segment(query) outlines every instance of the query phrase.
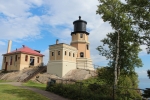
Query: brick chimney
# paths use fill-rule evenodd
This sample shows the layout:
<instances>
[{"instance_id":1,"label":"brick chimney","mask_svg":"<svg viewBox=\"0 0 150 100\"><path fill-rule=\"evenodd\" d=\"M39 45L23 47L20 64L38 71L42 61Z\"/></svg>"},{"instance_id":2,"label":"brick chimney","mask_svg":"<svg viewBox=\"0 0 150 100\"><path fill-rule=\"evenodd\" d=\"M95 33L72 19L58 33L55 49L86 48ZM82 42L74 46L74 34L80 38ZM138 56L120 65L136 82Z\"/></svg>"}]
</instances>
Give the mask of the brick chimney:
<instances>
[{"instance_id":1,"label":"brick chimney","mask_svg":"<svg viewBox=\"0 0 150 100\"><path fill-rule=\"evenodd\" d=\"M10 40L9 39L8 44L7 52L8 54L11 50L12 41Z\"/></svg>"}]
</instances>

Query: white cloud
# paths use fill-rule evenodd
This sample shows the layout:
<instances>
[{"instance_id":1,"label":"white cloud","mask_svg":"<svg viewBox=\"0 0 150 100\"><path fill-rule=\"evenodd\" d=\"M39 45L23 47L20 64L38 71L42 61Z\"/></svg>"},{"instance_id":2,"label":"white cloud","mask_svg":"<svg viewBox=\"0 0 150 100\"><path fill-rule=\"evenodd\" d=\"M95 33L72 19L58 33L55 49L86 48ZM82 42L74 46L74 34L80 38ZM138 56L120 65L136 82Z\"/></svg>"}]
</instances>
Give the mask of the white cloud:
<instances>
[{"instance_id":1,"label":"white cloud","mask_svg":"<svg viewBox=\"0 0 150 100\"><path fill-rule=\"evenodd\" d=\"M147 77L148 79L147 74L147 70L146 69L142 69L141 71L141 68L139 69L136 68L136 72L138 73L139 77L140 78Z\"/></svg>"},{"instance_id":2,"label":"white cloud","mask_svg":"<svg viewBox=\"0 0 150 100\"><path fill-rule=\"evenodd\" d=\"M9 40L9 39L13 40L18 39L31 38L32 36L36 36L35 37L39 35L40 34L40 30L38 26L40 23L41 19L37 16L33 16L33 17L26 18L26 17L13 18L12 20L12 18L6 19L0 19L0 24L1 22L0 29L2 34L1 34L0 39L6 40L5 39Z\"/></svg>"},{"instance_id":3,"label":"white cloud","mask_svg":"<svg viewBox=\"0 0 150 100\"><path fill-rule=\"evenodd\" d=\"M143 50L139 53L139 56L143 56L147 55L146 47L148 47L146 45L142 45L139 47Z\"/></svg>"}]
</instances>

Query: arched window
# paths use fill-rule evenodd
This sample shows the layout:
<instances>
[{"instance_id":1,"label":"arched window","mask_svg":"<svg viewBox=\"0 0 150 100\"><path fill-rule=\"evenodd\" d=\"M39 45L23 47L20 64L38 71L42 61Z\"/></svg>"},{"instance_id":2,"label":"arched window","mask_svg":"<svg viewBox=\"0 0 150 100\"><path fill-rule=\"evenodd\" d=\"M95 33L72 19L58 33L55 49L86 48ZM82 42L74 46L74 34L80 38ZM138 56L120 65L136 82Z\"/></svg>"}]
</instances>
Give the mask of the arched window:
<instances>
[{"instance_id":1,"label":"arched window","mask_svg":"<svg viewBox=\"0 0 150 100\"><path fill-rule=\"evenodd\" d=\"M25 61L28 61L28 55L25 56Z\"/></svg>"},{"instance_id":2,"label":"arched window","mask_svg":"<svg viewBox=\"0 0 150 100\"><path fill-rule=\"evenodd\" d=\"M71 53L69 51L69 56L71 56Z\"/></svg>"},{"instance_id":3,"label":"arched window","mask_svg":"<svg viewBox=\"0 0 150 100\"><path fill-rule=\"evenodd\" d=\"M73 56L74 58L74 54L73 52Z\"/></svg>"},{"instance_id":4,"label":"arched window","mask_svg":"<svg viewBox=\"0 0 150 100\"><path fill-rule=\"evenodd\" d=\"M60 55L60 51L58 51L58 55Z\"/></svg>"},{"instance_id":5,"label":"arched window","mask_svg":"<svg viewBox=\"0 0 150 100\"><path fill-rule=\"evenodd\" d=\"M84 57L84 53L82 52L80 52L80 57Z\"/></svg>"},{"instance_id":6,"label":"arched window","mask_svg":"<svg viewBox=\"0 0 150 100\"><path fill-rule=\"evenodd\" d=\"M83 38L83 33L80 33L80 38Z\"/></svg>"},{"instance_id":7,"label":"arched window","mask_svg":"<svg viewBox=\"0 0 150 100\"><path fill-rule=\"evenodd\" d=\"M37 59L37 63L39 63L39 56Z\"/></svg>"},{"instance_id":8,"label":"arched window","mask_svg":"<svg viewBox=\"0 0 150 100\"><path fill-rule=\"evenodd\" d=\"M66 50L65 52L65 56L67 54Z\"/></svg>"}]
</instances>

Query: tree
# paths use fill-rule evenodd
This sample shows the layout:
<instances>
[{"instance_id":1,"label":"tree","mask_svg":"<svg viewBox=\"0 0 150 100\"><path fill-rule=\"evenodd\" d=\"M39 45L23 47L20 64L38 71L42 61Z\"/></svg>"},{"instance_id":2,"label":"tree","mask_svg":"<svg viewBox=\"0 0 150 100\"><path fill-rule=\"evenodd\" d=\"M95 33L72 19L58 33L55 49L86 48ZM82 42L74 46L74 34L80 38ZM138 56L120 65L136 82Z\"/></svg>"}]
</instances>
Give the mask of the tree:
<instances>
[{"instance_id":1,"label":"tree","mask_svg":"<svg viewBox=\"0 0 150 100\"><path fill-rule=\"evenodd\" d=\"M129 74L134 73L134 68L137 67L141 67L142 63L140 59L138 58L138 54L140 50L139 46L144 44L145 45L150 46L150 32L149 34L150 28L150 3L146 0L138 0L140 1L134 0L126 0L126 3L123 3L119 0L99 0L100 3L98 7L97 14L101 15L103 20L109 22L112 27L114 30L114 32L108 34L106 38L102 40L102 41L104 45L108 45L108 49L107 51L104 47L100 46L97 48L100 52L100 54L104 56L108 59L110 60L109 65L114 68L114 74L115 78L114 82L116 86L119 78L120 72L125 74Z\"/></svg>"}]
</instances>

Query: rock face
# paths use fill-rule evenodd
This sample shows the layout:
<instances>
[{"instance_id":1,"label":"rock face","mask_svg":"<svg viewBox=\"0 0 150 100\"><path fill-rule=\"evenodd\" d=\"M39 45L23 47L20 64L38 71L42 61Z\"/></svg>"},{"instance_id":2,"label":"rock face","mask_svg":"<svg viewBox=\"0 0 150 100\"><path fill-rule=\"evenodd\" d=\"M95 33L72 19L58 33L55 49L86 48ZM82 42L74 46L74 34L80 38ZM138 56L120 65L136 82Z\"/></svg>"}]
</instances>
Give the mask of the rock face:
<instances>
[{"instance_id":1,"label":"rock face","mask_svg":"<svg viewBox=\"0 0 150 100\"><path fill-rule=\"evenodd\" d=\"M57 80L58 78L58 81L65 80L65 79L68 80L81 80L88 79L88 78L97 76L96 72L92 70L79 69L76 69L69 71L65 76L61 78L55 75L50 74L46 73L36 75L35 77L31 79L32 81L40 83L46 84L48 80L49 81L51 79L56 79Z\"/></svg>"},{"instance_id":2,"label":"rock face","mask_svg":"<svg viewBox=\"0 0 150 100\"><path fill-rule=\"evenodd\" d=\"M38 74L34 77L31 80L38 83L46 84L48 80L49 81L51 79L59 79L66 80L64 79L71 80L81 80L88 79L88 78L97 76L96 72L92 70L79 69L76 69L69 71L65 76L61 78L55 75L50 74L46 73ZM21 81L23 80L31 74L35 72L38 69L36 68L27 68L21 71L7 73L3 74L5 73L0 73L0 80L15 81Z\"/></svg>"},{"instance_id":3,"label":"rock face","mask_svg":"<svg viewBox=\"0 0 150 100\"><path fill-rule=\"evenodd\" d=\"M2 73L0 74L0 78L1 80L12 81L22 81L31 74L35 72L38 68L28 68L24 69L20 71L12 72L6 73Z\"/></svg>"},{"instance_id":4,"label":"rock face","mask_svg":"<svg viewBox=\"0 0 150 100\"><path fill-rule=\"evenodd\" d=\"M61 78L55 75L50 74L46 73L42 73L44 74L39 74L34 77L35 78L30 79L34 82L45 84L51 79L53 78L54 79L61 79Z\"/></svg>"},{"instance_id":5,"label":"rock face","mask_svg":"<svg viewBox=\"0 0 150 100\"><path fill-rule=\"evenodd\" d=\"M62 78L67 79L80 80L88 79L88 78L97 76L96 71L92 70L79 69L75 69L70 71Z\"/></svg>"}]
</instances>

